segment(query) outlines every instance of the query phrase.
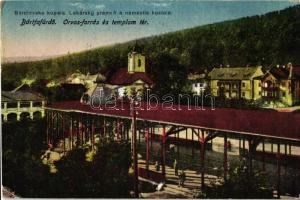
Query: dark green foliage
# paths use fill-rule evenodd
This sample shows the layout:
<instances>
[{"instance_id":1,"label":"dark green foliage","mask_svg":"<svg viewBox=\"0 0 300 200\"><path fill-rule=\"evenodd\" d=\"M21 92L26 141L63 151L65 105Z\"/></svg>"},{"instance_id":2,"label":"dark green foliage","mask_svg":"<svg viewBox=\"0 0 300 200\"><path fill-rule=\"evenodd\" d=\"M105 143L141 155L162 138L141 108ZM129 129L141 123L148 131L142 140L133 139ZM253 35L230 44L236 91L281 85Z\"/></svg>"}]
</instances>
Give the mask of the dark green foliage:
<instances>
[{"instance_id":1,"label":"dark green foliage","mask_svg":"<svg viewBox=\"0 0 300 200\"><path fill-rule=\"evenodd\" d=\"M44 165L43 164L40 158L46 148L45 140L43 132L44 122L43 120L36 121L27 120L19 122L5 123L2 125L3 163L3 184L7 186L20 195L26 197L42 197L50 174L48 166Z\"/></svg>"},{"instance_id":2,"label":"dark green foliage","mask_svg":"<svg viewBox=\"0 0 300 200\"><path fill-rule=\"evenodd\" d=\"M96 73L101 69L110 68L114 69L127 66L127 53L135 48L147 56L148 64L148 68L152 76L157 76L157 72L162 70L183 68L183 71L187 69L209 69L221 65L241 66L252 65L262 65L266 68L279 64L285 64L289 62L296 64L300 64L300 5L280 11L271 12L265 15L249 17L184 30L153 37L139 39L139 40L91 50L78 53L70 54L57 58L33 62L4 64L2 70L2 81L19 81L24 78L49 79L58 79L78 70L84 73ZM156 80L159 85L163 84L166 80ZM170 64L165 62L169 59L172 59ZM176 67L173 65L175 60Z\"/></svg>"},{"instance_id":3,"label":"dark green foliage","mask_svg":"<svg viewBox=\"0 0 300 200\"><path fill-rule=\"evenodd\" d=\"M78 198L100 198L107 197L124 198L129 197L129 192L132 187L128 173L131 162L130 151L130 144L124 141L118 142L109 139L105 140L101 140L96 152L92 161L86 161L86 149L76 149L70 152L60 160L55 163L57 173L50 173L50 169L48 165L43 164L41 158L47 147L45 141L45 124L44 120L35 121L25 120L25 121L6 123L2 124L3 158L3 185L8 187L18 195L22 197L32 198L36 197L43 198L55 198L59 197Z\"/></svg>"},{"instance_id":4,"label":"dark green foliage","mask_svg":"<svg viewBox=\"0 0 300 200\"><path fill-rule=\"evenodd\" d=\"M129 197L130 186L129 183L129 175L128 173L131 162L130 157L130 145L125 142L118 142L108 139L100 142L97 152L94 156L94 158L91 162L86 160L86 151L83 149L79 149L69 152L67 156L55 163L55 165L58 171L55 175L55 178L58 185L52 188L54 197L90 198L118 198L124 198Z\"/></svg>"},{"instance_id":5,"label":"dark green foliage","mask_svg":"<svg viewBox=\"0 0 300 200\"><path fill-rule=\"evenodd\" d=\"M245 161L242 161L239 166L231 169L229 173L229 178L226 182L221 184L217 184L207 187L199 194L198 193L199 198L225 198L250 199L254 198L259 199L266 199L273 198L273 193L272 188L267 186L267 175L261 172L256 171L250 174L246 165Z\"/></svg>"},{"instance_id":6,"label":"dark green foliage","mask_svg":"<svg viewBox=\"0 0 300 200\"><path fill-rule=\"evenodd\" d=\"M179 94L182 90L183 92L183 87L185 86L187 77L187 70L184 66L180 65L178 58L166 52L160 54L159 53L153 57L150 72L153 76L154 81L156 84L154 85L153 92L161 96L165 94Z\"/></svg>"},{"instance_id":7,"label":"dark green foliage","mask_svg":"<svg viewBox=\"0 0 300 200\"><path fill-rule=\"evenodd\" d=\"M262 109L261 106L261 100L249 100L241 98L242 99L228 99L223 96L220 96L215 98L215 105L216 107L225 108L230 108L247 109Z\"/></svg>"},{"instance_id":8,"label":"dark green foliage","mask_svg":"<svg viewBox=\"0 0 300 200\"><path fill-rule=\"evenodd\" d=\"M120 142L115 142L111 139L105 140L107 141L100 142L97 153L94 157L93 164L93 168L91 172L93 189L91 192L94 192L93 197L100 197L114 198L118 197L129 198L130 182L128 171L131 164L130 148L130 144L126 141Z\"/></svg>"},{"instance_id":9,"label":"dark green foliage","mask_svg":"<svg viewBox=\"0 0 300 200\"><path fill-rule=\"evenodd\" d=\"M42 83L42 80L36 80L30 87L32 90L40 93L46 97L48 103L59 101L67 101L80 100L82 96L86 90L85 86L84 86L80 84L67 85L69 84L64 85L60 85L53 87L46 87L46 85Z\"/></svg>"}]
</instances>

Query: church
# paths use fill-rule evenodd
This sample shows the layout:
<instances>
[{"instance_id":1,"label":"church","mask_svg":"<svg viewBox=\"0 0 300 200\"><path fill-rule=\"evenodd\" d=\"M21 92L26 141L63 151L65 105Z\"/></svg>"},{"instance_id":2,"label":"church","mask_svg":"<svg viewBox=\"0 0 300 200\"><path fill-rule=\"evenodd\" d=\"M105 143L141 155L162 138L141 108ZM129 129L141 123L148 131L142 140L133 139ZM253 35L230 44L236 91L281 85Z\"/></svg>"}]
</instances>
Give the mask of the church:
<instances>
[{"instance_id":1,"label":"church","mask_svg":"<svg viewBox=\"0 0 300 200\"><path fill-rule=\"evenodd\" d=\"M130 52L128 55L128 62L127 67L121 68L115 71L109 71L103 75L99 73L95 81L93 86L88 89L86 93L82 96L81 101L82 103L91 104L91 103L96 104L102 104L114 96L118 98L122 97L125 95L130 96L131 91L134 89L138 95L142 95L145 90L153 86L153 81L146 72L146 63L145 56L139 53L135 52Z\"/></svg>"}]
</instances>

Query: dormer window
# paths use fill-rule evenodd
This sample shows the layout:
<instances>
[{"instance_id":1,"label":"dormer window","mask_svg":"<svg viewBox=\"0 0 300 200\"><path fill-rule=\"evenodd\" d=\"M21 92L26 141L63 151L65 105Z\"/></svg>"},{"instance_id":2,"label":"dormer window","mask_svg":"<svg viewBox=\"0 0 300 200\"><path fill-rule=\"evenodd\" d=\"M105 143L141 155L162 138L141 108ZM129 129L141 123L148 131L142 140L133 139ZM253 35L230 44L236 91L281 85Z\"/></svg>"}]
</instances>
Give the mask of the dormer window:
<instances>
[{"instance_id":1,"label":"dormer window","mask_svg":"<svg viewBox=\"0 0 300 200\"><path fill-rule=\"evenodd\" d=\"M233 77L237 75L237 73L233 73L232 72L231 77Z\"/></svg>"},{"instance_id":2,"label":"dormer window","mask_svg":"<svg viewBox=\"0 0 300 200\"><path fill-rule=\"evenodd\" d=\"M251 73L246 73L242 75L245 77L247 77L251 75Z\"/></svg>"}]
</instances>

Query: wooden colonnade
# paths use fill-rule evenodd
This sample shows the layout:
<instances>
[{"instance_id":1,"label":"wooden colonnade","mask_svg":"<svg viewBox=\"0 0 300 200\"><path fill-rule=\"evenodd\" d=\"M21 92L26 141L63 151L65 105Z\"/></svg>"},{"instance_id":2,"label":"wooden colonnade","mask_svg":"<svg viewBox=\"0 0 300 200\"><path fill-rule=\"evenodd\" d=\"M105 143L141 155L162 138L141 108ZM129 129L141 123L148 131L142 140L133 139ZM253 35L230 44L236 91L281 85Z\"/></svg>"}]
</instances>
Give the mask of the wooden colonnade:
<instances>
[{"instance_id":1,"label":"wooden colonnade","mask_svg":"<svg viewBox=\"0 0 300 200\"><path fill-rule=\"evenodd\" d=\"M113 137L118 140L124 139L129 140L133 138L129 136L129 131L131 128L131 119L126 118L97 115L91 113L69 112L46 109L46 115L47 127L46 131L47 135L47 143L54 147L61 140L63 140L63 153L74 148L88 144L93 150L95 143L95 135L99 135L99 137ZM146 149L146 170L149 171L150 148L157 134L155 134L155 128L159 127L163 129L160 135L161 147L161 157L162 175L166 181L166 172L165 168L166 164L166 147L169 136L173 135L179 139L179 133L186 130L186 135L185 142L188 143L188 129L191 129L192 133L192 155L194 152L194 136L198 137L200 151L201 179L201 188L205 187L205 154L207 143L218 136L222 136L224 139L223 164L223 177L226 182L228 174L228 133L223 131L216 131L192 127L178 126L161 123L144 121L139 121L137 128L138 138L139 142L141 132L145 133ZM262 141L263 157L262 161L263 165L262 167L265 171L265 137L251 135L243 136L241 141L241 135L239 135L239 148L244 155L245 151L245 137L248 141L248 164L250 173L252 173L252 161L257 147ZM281 140L277 139L276 141L277 149L276 155L277 159L277 194L279 198L280 196L281 156L280 149ZM287 145L285 142L285 154L287 154ZM291 154L291 145L289 145L289 154ZM273 143L272 141L271 150L273 154ZM68 141L66 145L66 137Z\"/></svg>"}]
</instances>

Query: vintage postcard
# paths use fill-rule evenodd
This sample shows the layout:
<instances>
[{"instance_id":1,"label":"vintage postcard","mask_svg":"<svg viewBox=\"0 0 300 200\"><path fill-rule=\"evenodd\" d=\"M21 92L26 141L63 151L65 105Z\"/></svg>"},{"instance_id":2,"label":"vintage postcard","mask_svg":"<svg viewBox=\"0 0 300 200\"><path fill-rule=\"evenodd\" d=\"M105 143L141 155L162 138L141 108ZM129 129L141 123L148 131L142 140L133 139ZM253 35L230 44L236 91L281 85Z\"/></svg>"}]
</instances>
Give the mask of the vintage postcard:
<instances>
[{"instance_id":1,"label":"vintage postcard","mask_svg":"<svg viewBox=\"0 0 300 200\"><path fill-rule=\"evenodd\" d=\"M79 0L23 0L1 0L1 140L2 198L163 198L251 199L300 198L300 0Z\"/></svg>"}]
</instances>

